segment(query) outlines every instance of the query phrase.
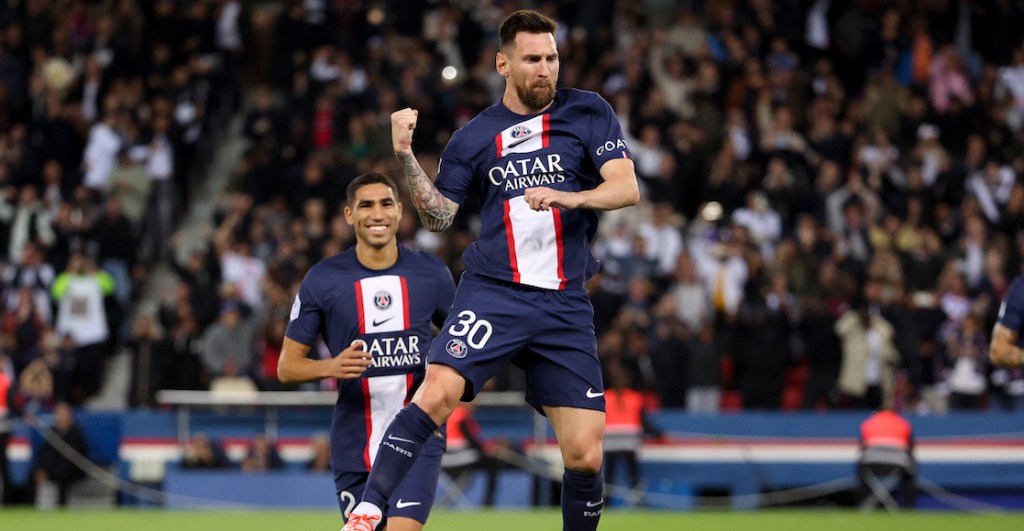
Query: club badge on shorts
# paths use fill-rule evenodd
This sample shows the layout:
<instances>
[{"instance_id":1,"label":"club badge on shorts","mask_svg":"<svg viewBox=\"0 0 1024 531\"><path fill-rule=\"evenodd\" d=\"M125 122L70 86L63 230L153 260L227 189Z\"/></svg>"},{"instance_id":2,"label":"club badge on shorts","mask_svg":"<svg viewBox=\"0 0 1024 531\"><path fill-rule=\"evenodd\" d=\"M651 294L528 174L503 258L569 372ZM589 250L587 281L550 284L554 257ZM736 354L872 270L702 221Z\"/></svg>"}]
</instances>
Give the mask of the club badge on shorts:
<instances>
[{"instance_id":1,"label":"club badge on shorts","mask_svg":"<svg viewBox=\"0 0 1024 531\"><path fill-rule=\"evenodd\" d=\"M460 359L466 357L468 350L466 343L459 339L450 339L447 343L445 347L448 354L455 358Z\"/></svg>"}]
</instances>

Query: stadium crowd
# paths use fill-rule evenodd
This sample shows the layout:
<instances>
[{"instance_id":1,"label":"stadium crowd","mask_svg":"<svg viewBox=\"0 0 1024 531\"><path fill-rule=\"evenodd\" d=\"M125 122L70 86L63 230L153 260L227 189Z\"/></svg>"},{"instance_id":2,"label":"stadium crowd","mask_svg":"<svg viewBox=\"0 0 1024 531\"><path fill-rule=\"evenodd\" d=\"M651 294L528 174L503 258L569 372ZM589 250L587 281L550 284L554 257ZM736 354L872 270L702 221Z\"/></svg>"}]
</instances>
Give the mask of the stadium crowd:
<instances>
[{"instance_id":1,"label":"stadium crowd","mask_svg":"<svg viewBox=\"0 0 1024 531\"><path fill-rule=\"evenodd\" d=\"M239 82L233 72L241 47L240 2L29 0L0 0L0 261L2 265L2 310L0 367L17 378L19 401L82 403L101 388L105 361L125 342L138 343L145 325L139 321L129 335L127 321L152 266L165 258L176 217L189 194L190 176L208 154L202 144L211 142L219 121L230 115ZM157 359L143 356L142 365L156 365ZM159 361L176 366L176 360Z\"/></svg>"},{"instance_id":2,"label":"stadium crowd","mask_svg":"<svg viewBox=\"0 0 1024 531\"><path fill-rule=\"evenodd\" d=\"M986 348L1001 296L1024 262L1024 43L1019 32L1024 14L1017 2L742 0L616 2L602 0L535 3L559 22L560 85L598 92L612 103L628 135L645 199L641 207L605 215L593 250L604 266L590 283L600 355L658 404L708 413L724 409L873 408L888 405L916 412L1024 407L1024 373L990 367ZM272 11L233 1L97 2L29 0L0 11L0 173L7 195L0 212L7 273L4 278L4 348L24 385L35 377L30 365L45 366L64 395L79 400L95 390L95 375L82 376L103 355L59 320L72 315L57 272L91 280L108 304L130 309L149 262L172 261L181 283L155 314L143 312L127 326L111 311L102 351L121 341L135 356L131 405L152 405L156 388L279 387L274 371L293 296L308 266L351 245L354 237L342 214L345 184L367 170L400 175L390 147L390 112L408 106L420 110L414 148L429 172L454 129L500 97L503 82L494 69L497 24L518 2L292 1ZM218 199L205 247L191 248L168 228L175 206L188 206L187 176L215 109L229 105L241 79L250 80L243 128L249 147L235 169L230 190ZM436 235L421 228L412 208L406 208L399 241L439 254L458 275L460 255L477 225L473 204L464 206L453 230ZM495 380L498 389L521 389L516 372ZM129 234L145 244L124 245Z\"/></svg>"}]
</instances>

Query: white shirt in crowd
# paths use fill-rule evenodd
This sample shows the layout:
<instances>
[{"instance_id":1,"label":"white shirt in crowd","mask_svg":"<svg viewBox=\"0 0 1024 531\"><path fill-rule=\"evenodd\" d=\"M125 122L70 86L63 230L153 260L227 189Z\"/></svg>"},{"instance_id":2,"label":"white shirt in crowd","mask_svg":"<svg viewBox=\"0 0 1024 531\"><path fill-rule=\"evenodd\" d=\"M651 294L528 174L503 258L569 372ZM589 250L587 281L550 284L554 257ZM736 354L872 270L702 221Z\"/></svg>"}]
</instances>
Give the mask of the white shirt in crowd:
<instances>
[{"instance_id":1,"label":"white shirt in crowd","mask_svg":"<svg viewBox=\"0 0 1024 531\"><path fill-rule=\"evenodd\" d=\"M84 154L84 162L85 168L84 185L90 188L101 190L105 189L108 178L116 163L118 153L122 144L121 138L110 126L103 122L97 122L90 130L88 141Z\"/></svg>"},{"instance_id":2,"label":"white shirt in crowd","mask_svg":"<svg viewBox=\"0 0 1024 531\"><path fill-rule=\"evenodd\" d=\"M261 284L266 272L266 265L262 260L249 256L244 256L235 252L227 251L221 256L221 264L223 280L228 283L235 284L238 288L240 297L245 303L254 308L260 308L263 304L261 289Z\"/></svg>"},{"instance_id":3,"label":"white shirt in crowd","mask_svg":"<svg viewBox=\"0 0 1024 531\"><path fill-rule=\"evenodd\" d=\"M107 340L109 335L100 283L94 275L75 275L70 279L66 289L59 303L56 325L56 332L60 335L68 334L72 337L76 345L83 346L93 345Z\"/></svg>"}]
</instances>

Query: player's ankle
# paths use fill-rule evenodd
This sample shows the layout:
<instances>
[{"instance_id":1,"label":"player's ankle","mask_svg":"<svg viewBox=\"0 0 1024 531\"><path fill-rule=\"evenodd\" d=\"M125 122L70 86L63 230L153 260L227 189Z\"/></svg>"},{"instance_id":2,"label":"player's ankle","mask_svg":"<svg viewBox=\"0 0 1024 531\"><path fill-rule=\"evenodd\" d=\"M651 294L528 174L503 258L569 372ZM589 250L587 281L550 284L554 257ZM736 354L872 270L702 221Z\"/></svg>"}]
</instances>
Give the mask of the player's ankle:
<instances>
[{"instance_id":1,"label":"player's ankle","mask_svg":"<svg viewBox=\"0 0 1024 531\"><path fill-rule=\"evenodd\" d=\"M350 514L355 514L367 516L382 516L382 510L376 505L370 502L365 501L361 501L351 512Z\"/></svg>"}]
</instances>

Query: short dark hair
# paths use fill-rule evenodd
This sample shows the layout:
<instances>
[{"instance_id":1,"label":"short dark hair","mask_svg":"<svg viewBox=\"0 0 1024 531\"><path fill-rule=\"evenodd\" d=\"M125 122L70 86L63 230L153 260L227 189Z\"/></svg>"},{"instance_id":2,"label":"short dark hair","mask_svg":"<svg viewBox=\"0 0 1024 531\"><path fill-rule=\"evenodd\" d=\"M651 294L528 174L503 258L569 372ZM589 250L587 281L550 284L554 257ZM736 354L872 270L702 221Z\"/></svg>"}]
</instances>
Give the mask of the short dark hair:
<instances>
[{"instance_id":1,"label":"short dark hair","mask_svg":"<svg viewBox=\"0 0 1024 531\"><path fill-rule=\"evenodd\" d=\"M536 11L530 10L519 10L514 12L504 19L499 29L499 42L500 50L513 45L517 34L523 32L535 34L549 33L554 34L557 29L557 23L550 18Z\"/></svg>"},{"instance_id":2,"label":"short dark hair","mask_svg":"<svg viewBox=\"0 0 1024 531\"><path fill-rule=\"evenodd\" d=\"M394 192L397 199L399 192L397 184L389 177L381 173L371 172L360 175L350 182L346 189L346 200L349 204L354 200L357 190L364 186L374 184L383 184L390 187Z\"/></svg>"}]
</instances>

